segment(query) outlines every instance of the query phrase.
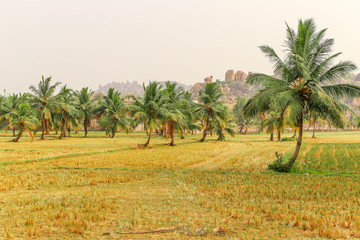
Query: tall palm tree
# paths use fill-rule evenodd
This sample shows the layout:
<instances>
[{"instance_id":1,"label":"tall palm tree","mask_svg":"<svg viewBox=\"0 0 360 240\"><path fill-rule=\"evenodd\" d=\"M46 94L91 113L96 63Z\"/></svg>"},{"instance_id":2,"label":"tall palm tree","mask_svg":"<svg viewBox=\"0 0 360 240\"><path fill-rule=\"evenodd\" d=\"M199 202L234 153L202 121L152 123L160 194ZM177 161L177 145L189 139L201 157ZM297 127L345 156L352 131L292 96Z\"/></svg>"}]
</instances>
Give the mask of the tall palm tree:
<instances>
[{"instance_id":1,"label":"tall palm tree","mask_svg":"<svg viewBox=\"0 0 360 240\"><path fill-rule=\"evenodd\" d=\"M143 85L144 90L144 94L142 98L136 100L134 104L132 105L134 113L134 117L141 119L142 122L148 134L148 139L142 147L148 147L153 131L157 128L161 127L162 122L165 118L166 120L170 114L169 110L167 108L168 99L168 95L164 93L161 86L156 82L149 82L148 86Z\"/></svg>"},{"instance_id":2,"label":"tall palm tree","mask_svg":"<svg viewBox=\"0 0 360 240\"><path fill-rule=\"evenodd\" d=\"M83 125L85 133L85 137L87 137L88 133L88 127L89 125L94 111L96 98L95 100L94 96L93 98L94 92L87 87L83 88L79 91L75 91L75 95L77 98L77 109L83 112L84 118Z\"/></svg>"},{"instance_id":3,"label":"tall palm tree","mask_svg":"<svg viewBox=\"0 0 360 240\"><path fill-rule=\"evenodd\" d=\"M42 133L40 139L43 140L45 139L45 133L46 131L49 127L49 122L51 117L51 113L54 108L55 102L54 98L54 94L56 87L61 83L59 82L54 83L56 84L51 85L51 77L46 78L45 79L43 75L41 80L36 87L32 85L30 87L31 92L32 90L32 96L34 104L34 106L38 108L40 112L41 120Z\"/></svg>"},{"instance_id":4,"label":"tall palm tree","mask_svg":"<svg viewBox=\"0 0 360 240\"><path fill-rule=\"evenodd\" d=\"M220 99L224 94L221 89L219 83L213 82L215 83L207 83L204 90L199 91L199 103L195 112L199 117L203 123L205 127L203 132L203 136L199 142L204 142L206 138L208 131L212 131L213 125L212 127L211 121L218 119L221 119L224 110L223 105L224 102Z\"/></svg>"},{"instance_id":5,"label":"tall palm tree","mask_svg":"<svg viewBox=\"0 0 360 240\"><path fill-rule=\"evenodd\" d=\"M331 50L334 40L324 38L326 29L316 32L315 22L310 19L305 21L299 20L297 33L287 25L287 36L285 42L285 60L282 60L270 46L261 46L260 48L265 55L273 62L275 71L280 77L274 77L264 74L258 73L250 75L246 81L251 84L261 84L264 88L248 101L245 110L245 116L253 116L256 114L265 112L272 108L289 111L289 119L299 127L299 134L295 151L289 161L283 165L287 170L291 169L297 158L301 147L302 141L304 113L309 112L313 112L326 119L336 126L343 127L346 119L343 111L350 108L338 99L345 97L356 97L360 96L360 87L350 84L338 84L335 82L357 68L351 61L343 61L333 65L331 63L333 59L340 55L340 53L331 55Z\"/></svg>"},{"instance_id":6,"label":"tall palm tree","mask_svg":"<svg viewBox=\"0 0 360 240\"><path fill-rule=\"evenodd\" d=\"M124 102L124 98L122 98L118 92L111 88L106 96L104 96L104 101L100 101L99 106L97 112L101 115L100 120L100 126L106 128L106 133L111 134L111 138L114 138L117 130L121 129L125 131L125 132L129 132L130 126L130 118L128 115L130 111L128 107Z\"/></svg>"},{"instance_id":7,"label":"tall palm tree","mask_svg":"<svg viewBox=\"0 0 360 240\"><path fill-rule=\"evenodd\" d=\"M12 111L11 114L11 120L9 125L13 127L17 126L19 130L19 132L16 138L11 141L16 142L18 142L22 135L25 129L27 131L32 142L34 139L31 129L35 127L38 123L38 119L36 118L36 114L31 107L27 104L20 104L20 105L17 110L18 111Z\"/></svg>"}]
</instances>

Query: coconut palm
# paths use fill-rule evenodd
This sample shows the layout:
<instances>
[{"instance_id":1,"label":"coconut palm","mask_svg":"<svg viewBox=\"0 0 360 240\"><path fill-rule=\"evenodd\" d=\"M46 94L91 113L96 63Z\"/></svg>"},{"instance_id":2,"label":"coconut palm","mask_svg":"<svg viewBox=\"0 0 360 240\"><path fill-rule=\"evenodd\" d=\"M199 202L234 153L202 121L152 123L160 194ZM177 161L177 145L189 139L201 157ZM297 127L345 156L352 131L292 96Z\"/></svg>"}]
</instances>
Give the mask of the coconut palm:
<instances>
[{"instance_id":1,"label":"coconut palm","mask_svg":"<svg viewBox=\"0 0 360 240\"><path fill-rule=\"evenodd\" d=\"M212 132L213 127L210 121L220 120L223 115L224 108L223 107L224 102L220 99L224 94L221 89L219 83L213 82L215 83L207 83L204 90L199 90L199 102L201 102L197 105L197 109L193 112L197 115L204 125L203 136L200 141L203 142L205 141L208 131Z\"/></svg>"},{"instance_id":2,"label":"coconut palm","mask_svg":"<svg viewBox=\"0 0 360 240\"><path fill-rule=\"evenodd\" d=\"M11 141L16 142L18 142L22 135L25 129L27 131L32 142L34 140L33 133L32 135L31 129L35 127L38 123L38 119L36 118L36 114L31 107L27 104L20 104L20 105L16 111L12 111L9 125L12 127L18 127L19 131L19 132L16 138Z\"/></svg>"},{"instance_id":3,"label":"coconut palm","mask_svg":"<svg viewBox=\"0 0 360 240\"><path fill-rule=\"evenodd\" d=\"M247 82L251 84L261 84L264 88L248 101L245 110L245 115L249 117L259 113L263 113L271 109L278 109L281 111L288 111L289 117L292 122L299 126L299 133L296 148L291 158L282 166L287 170L291 169L297 158L301 147L302 141L304 113L309 112L313 112L324 119L328 119L333 124L339 127L343 127L346 120L344 110L351 109L339 100L344 97L356 97L360 96L360 87L350 84L338 84L335 82L357 68L351 61L343 61L332 66L332 60L341 54L339 53L331 55L331 48L334 42L334 39L325 39L324 36L326 29L316 32L315 22L311 19L305 21L299 20L297 33L287 25L287 36L285 42L285 60L282 60L270 46L261 46L260 48L265 55L273 62L275 71L279 77L274 77L264 74L259 73L253 74L248 77Z\"/></svg>"},{"instance_id":4,"label":"coconut palm","mask_svg":"<svg viewBox=\"0 0 360 240\"><path fill-rule=\"evenodd\" d=\"M84 116L83 127L84 127L85 137L87 137L88 133L88 127L90 123L91 118L92 118L95 107L95 103L96 99L93 97L94 93L94 92L87 87L83 88L79 91L75 91L75 95L77 98L76 108L82 112Z\"/></svg>"},{"instance_id":5,"label":"coconut palm","mask_svg":"<svg viewBox=\"0 0 360 240\"><path fill-rule=\"evenodd\" d=\"M181 137L181 139L184 139L185 132L188 131L192 133L197 130L201 130L201 127L199 123L198 124L199 120L194 112L196 109L197 105L193 102L192 97L192 93L187 91L183 91L181 95L181 101L180 108L182 112L184 115L185 119L181 119L185 122L182 122L181 129L179 125L179 130Z\"/></svg>"},{"instance_id":6,"label":"coconut palm","mask_svg":"<svg viewBox=\"0 0 360 240\"><path fill-rule=\"evenodd\" d=\"M59 94L55 97L56 101L56 106L55 104L56 110L54 116L54 121L60 125L60 138L66 137L66 129L70 135L71 125L74 129L80 127L80 120L83 119L84 115L82 111L76 108L75 103L75 98L73 95L73 91L65 85L61 89Z\"/></svg>"},{"instance_id":7,"label":"coconut palm","mask_svg":"<svg viewBox=\"0 0 360 240\"><path fill-rule=\"evenodd\" d=\"M51 113L54 109L55 105L54 93L56 88L60 83L61 82L56 82L55 84L51 85L51 77L46 78L45 79L43 75L41 80L36 87L32 85L30 87L31 92L32 90L32 96L34 104L34 107L38 108L40 112L41 120L42 133L40 139L43 140L45 139L45 133L49 128L49 123L51 120Z\"/></svg>"},{"instance_id":8,"label":"coconut palm","mask_svg":"<svg viewBox=\"0 0 360 240\"><path fill-rule=\"evenodd\" d=\"M144 94L142 98L136 99L134 104L132 106L132 110L134 113L134 117L140 119L144 125L145 129L148 134L148 139L142 147L146 147L149 145L151 137L153 132L156 128L160 128L164 119L167 119L170 114L169 110L167 108L168 99L168 95L164 93L161 86L156 82L149 82L148 86L143 85L144 90Z\"/></svg>"},{"instance_id":9,"label":"coconut palm","mask_svg":"<svg viewBox=\"0 0 360 240\"><path fill-rule=\"evenodd\" d=\"M128 116L129 110L128 106L124 102L124 98L122 98L118 92L111 88L106 96L104 96L104 101L100 101L99 106L98 112L101 116L100 119L100 126L106 129L106 133L111 135L111 138L114 138L117 131L121 129L126 132L129 132L130 126L130 117Z\"/></svg>"},{"instance_id":10,"label":"coconut palm","mask_svg":"<svg viewBox=\"0 0 360 240\"><path fill-rule=\"evenodd\" d=\"M219 111L219 117L214 119L212 123L213 127L214 125L214 130L218 136L218 141L224 141L225 139L224 131L225 132L227 132L230 136L234 137L235 135L235 133L233 129L235 127L232 125L233 119L233 117L227 106L223 106L223 110L221 111Z\"/></svg>"},{"instance_id":11,"label":"coconut palm","mask_svg":"<svg viewBox=\"0 0 360 240\"><path fill-rule=\"evenodd\" d=\"M273 141L273 135L275 131L276 129L277 131L277 140L280 141L281 141L281 135L284 131L286 120L285 121L286 116L285 115L285 111L281 112L273 111L271 111L263 122L263 128L266 128L266 132L271 135L270 137L270 141Z\"/></svg>"},{"instance_id":12,"label":"coconut palm","mask_svg":"<svg viewBox=\"0 0 360 240\"><path fill-rule=\"evenodd\" d=\"M12 113L17 111L20 105L20 104L25 103L25 95L17 94L13 94L5 98L5 96L2 104L1 113L3 120L7 121L7 123L10 123L12 121L12 117L14 116ZM8 125L7 126L12 128L13 134L13 136L16 136L16 126L12 126Z\"/></svg>"},{"instance_id":13,"label":"coconut palm","mask_svg":"<svg viewBox=\"0 0 360 240\"><path fill-rule=\"evenodd\" d=\"M167 100L168 100L166 104L169 112L166 119L165 118L166 130L167 128L171 139L170 146L175 146L174 138L175 130L180 131L178 132L183 133L186 126L186 118L185 114L188 114L186 108L185 108L181 99L181 96L183 93L182 89L178 87L176 83L172 83L168 81L168 82L165 83L166 88L164 90L164 94L168 95L167 96Z\"/></svg>"}]
</instances>

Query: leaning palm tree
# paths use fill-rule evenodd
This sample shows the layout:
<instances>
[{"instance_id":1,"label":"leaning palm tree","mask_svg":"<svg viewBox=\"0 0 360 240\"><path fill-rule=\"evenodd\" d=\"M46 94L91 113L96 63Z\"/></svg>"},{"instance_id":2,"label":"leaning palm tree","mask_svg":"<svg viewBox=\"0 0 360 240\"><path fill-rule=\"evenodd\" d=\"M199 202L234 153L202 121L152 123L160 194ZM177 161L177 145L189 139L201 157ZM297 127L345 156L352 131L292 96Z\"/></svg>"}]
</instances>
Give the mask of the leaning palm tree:
<instances>
[{"instance_id":1,"label":"leaning palm tree","mask_svg":"<svg viewBox=\"0 0 360 240\"><path fill-rule=\"evenodd\" d=\"M31 107L27 104L22 104L18 107L17 111L12 111L11 114L12 115L11 120L9 125L13 127L17 126L19 130L19 132L15 139L11 140L14 142L18 142L22 135L25 129L27 131L32 142L34 139L31 129L35 128L35 127L38 123L38 119L36 118L36 114Z\"/></svg>"},{"instance_id":2,"label":"leaning palm tree","mask_svg":"<svg viewBox=\"0 0 360 240\"><path fill-rule=\"evenodd\" d=\"M151 137L153 132L156 128L160 128L163 120L168 118L170 114L167 108L168 96L163 91L161 86L156 82L150 82L147 86L143 85L144 90L144 94L142 98L136 99L134 104L132 106L135 118L141 119L142 122L148 134L148 139L142 147L146 147L149 145Z\"/></svg>"},{"instance_id":3,"label":"leaning palm tree","mask_svg":"<svg viewBox=\"0 0 360 240\"><path fill-rule=\"evenodd\" d=\"M294 164L298 156L302 142L304 113L312 112L324 119L326 119L336 126L343 127L346 120L344 111L351 109L338 99L346 97L360 97L360 87L350 84L338 84L335 82L357 68L351 61L343 61L332 66L332 62L340 53L331 55L331 51L334 41L333 39L325 39L324 36L326 29L316 32L315 22L311 19L305 21L299 20L297 33L287 25L287 35L285 43L285 60L282 60L270 46L261 46L260 48L274 65L275 71L279 77L274 77L264 74L259 73L253 74L248 77L247 82L251 84L261 84L264 88L248 101L245 110L245 114L248 118L259 113L263 113L271 109L278 109L281 111L288 111L290 120L299 127L299 133L296 148L292 156L287 163L282 165L286 171L290 170Z\"/></svg>"},{"instance_id":4,"label":"leaning palm tree","mask_svg":"<svg viewBox=\"0 0 360 240\"><path fill-rule=\"evenodd\" d=\"M46 78L46 80L43 75L41 80L38 84L38 86L34 86L32 85L31 84L30 89L32 92L32 96L34 104L34 106L38 108L40 112L41 124L42 129L41 140L45 140L45 133L46 131L49 127L49 123L51 119L51 113L54 108L55 103L54 94L56 87L61 83L59 82L54 83L56 84L51 85L51 77Z\"/></svg>"},{"instance_id":5,"label":"leaning palm tree","mask_svg":"<svg viewBox=\"0 0 360 240\"><path fill-rule=\"evenodd\" d=\"M87 137L88 133L88 127L94 111L95 105L95 100L97 100L93 97L94 93L94 92L87 87L83 88L79 91L74 92L76 97L77 97L77 101L76 106L77 104L77 109L83 112L84 118L83 125L85 133L85 137Z\"/></svg>"},{"instance_id":6,"label":"leaning palm tree","mask_svg":"<svg viewBox=\"0 0 360 240\"><path fill-rule=\"evenodd\" d=\"M210 121L214 121L216 119L221 119L222 114L224 110L223 105L223 101L221 101L221 98L224 94L221 89L219 83L213 82L215 83L207 83L204 90L200 90L199 95L199 102L200 102L197 106L197 108L194 113L199 117L205 127L203 131L203 136L199 142L204 142L206 138L208 131L212 132L213 127Z\"/></svg>"}]
</instances>

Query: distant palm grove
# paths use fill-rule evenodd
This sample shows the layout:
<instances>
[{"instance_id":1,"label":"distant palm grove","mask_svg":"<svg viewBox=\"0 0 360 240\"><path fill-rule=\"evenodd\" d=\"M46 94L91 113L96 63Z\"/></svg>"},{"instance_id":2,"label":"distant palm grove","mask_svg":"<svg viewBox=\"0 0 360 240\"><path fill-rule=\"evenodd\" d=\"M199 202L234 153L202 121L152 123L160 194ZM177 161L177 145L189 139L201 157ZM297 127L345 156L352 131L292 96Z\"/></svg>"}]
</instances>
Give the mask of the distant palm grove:
<instances>
[{"instance_id":1,"label":"distant palm grove","mask_svg":"<svg viewBox=\"0 0 360 240\"><path fill-rule=\"evenodd\" d=\"M360 97L360 87L350 84L338 84L339 80L355 70L356 66L351 61L342 61L333 65L333 61L340 53L331 54L334 39L325 39L326 29L317 31L313 20L299 21L297 30L286 27L285 55L283 60L270 46L263 45L259 48L273 64L275 76L257 73L248 76L247 83L259 86L259 91L249 99L239 96L236 103L232 109L225 105L223 92L220 85L216 82L207 83L195 99L191 93L182 89L175 83L167 82L164 87L155 81L143 86L144 92L142 97L124 96L112 88L105 94L96 94L88 88L75 91L49 77L42 77L38 84L30 87L28 93L7 95L0 96L0 129L13 131L13 142L18 142L26 131L32 142L36 136L41 140L45 140L48 135L55 134L61 139L83 130L86 138L92 121L97 121L100 129L105 130L107 136L113 138L119 131L130 133L139 127L147 133L147 139L138 147L145 148L149 146L152 136L156 135L168 138L169 146L175 146L175 133L180 139L201 130L199 141L204 142L208 135L216 135L219 141L225 140L225 135L234 136L235 132L246 134L250 129L259 133L263 131L269 134L269 141L280 141L285 128L292 129L294 134L291 140L296 140L296 147L291 157L285 159L281 156L269 167L277 171L290 171L298 156L301 147L304 130L312 130L315 138L316 124L341 129L358 127L358 117L354 110L344 103L343 99Z\"/></svg>"}]
</instances>

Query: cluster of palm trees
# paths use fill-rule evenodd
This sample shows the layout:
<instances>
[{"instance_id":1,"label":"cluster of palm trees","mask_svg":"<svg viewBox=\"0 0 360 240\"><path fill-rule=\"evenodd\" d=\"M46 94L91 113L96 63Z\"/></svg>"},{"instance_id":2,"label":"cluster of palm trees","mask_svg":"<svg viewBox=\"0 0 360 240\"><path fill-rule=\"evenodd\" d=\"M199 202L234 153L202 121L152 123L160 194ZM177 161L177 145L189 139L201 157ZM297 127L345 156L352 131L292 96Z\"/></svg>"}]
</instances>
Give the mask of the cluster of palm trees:
<instances>
[{"instance_id":1,"label":"cluster of palm trees","mask_svg":"<svg viewBox=\"0 0 360 240\"><path fill-rule=\"evenodd\" d=\"M246 81L250 84L260 85L260 90L250 99L239 97L232 111L224 105L222 87L217 83L207 83L196 100L192 99L191 93L183 90L177 84L168 82L163 86L156 82L150 82L144 89L144 95L138 98L131 96L125 97L113 89L109 89L106 95L99 97L86 87L77 92L63 86L58 94L54 93L60 82L51 83L51 78L42 78L38 85L30 87L31 93L6 96L0 96L0 127L13 129L14 141L17 142L26 130L32 141L37 131L41 128L41 141L53 130L61 138L69 136L72 130L77 132L83 128L86 138L91 120L95 118L110 137L114 137L117 131L132 132L141 124L149 137L143 147L147 147L154 134L171 138L169 145L175 146L175 131L183 138L186 133L203 130L201 142L204 142L208 134L218 134L218 140L225 140L225 132L234 136L234 121L238 126L241 133L246 134L248 127L256 127L260 133L263 129L270 134L270 140L274 140L274 134L277 130L277 139L280 140L285 127L291 127L294 131L294 138L298 132L296 148L291 158L280 168L292 169L301 148L304 125L306 121L315 129L315 123L326 122L328 126L343 128L347 125L354 126L358 118L351 108L341 101L345 98L360 97L360 87L349 84L337 84L336 82L354 70L356 66L350 61L341 61L333 66L332 61L341 53L331 54L334 39L325 39L326 29L317 32L313 19L304 21L300 20L296 31L287 26L287 36L285 42L285 57L283 61L270 46L260 46L262 51L274 65L275 77L260 73L251 74Z\"/></svg>"},{"instance_id":2,"label":"cluster of palm trees","mask_svg":"<svg viewBox=\"0 0 360 240\"><path fill-rule=\"evenodd\" d=\"M0 126L4 129L12 129L15 138L11 141L17 142L26 130L32 142L38 130L41 129L41 140L45 140L45 136L53 132L61 138L70 136L71 131L79 132L83 128L87 138L91 119L97 119L101 129L105 129L107 135L113 138L118 130L128 133L135 130L141 124L148 135L148 140L142 146L147 148L154 133L171 138L169 145L175 146L175 132L179 133L182 139L185 134L203 129L203 135L200 141L204 141L208 133L219 135L218 140L224 140L224 131L233 135L230 110L224 106L221 100L223 94L218 83L208 83L204 90L200 92L199 102L193 101L191 94L179 87L176 83L166 82L165 87L156 82L151 82L146 86L144 85L144 95L138 98L131 96L123 96L112 88L103 96L97 96L88 88L83 88L79 91L72 91L65 84L56 95L55 90L60 84L59 82L53 83L51 77L47 78L43 77L37 86L30 86L31 93L19 94L13 94L9 96L0 96Z\"/></svg>"},{"instance_id":3,"label":"cluster of palm trees","mask_svg":"<svg viewBox=\"0 0 360 240\"><path fill-rule=\"evenodd\" d=\"M247 82L251 84L259 84L264 87L255 96L248 100L244 107L244 114L245 118L255 117L264 114L268 116L264 123L264 127L268 133L272 134L277 128L279 139L285 125L290 126L298 131L298 136L296 148L291 158L285 163L278 168L288 170L292 168L298 156L301 147L304 123L305 119L312 119L314 124L318 119L322 119L335 127L344 128L348 121L346 117L347 112L352 112L351 108L341 101L346 97L360 97L360 87L349 84L337 84L336 82L357 68L351 61L342 61L334 65L332 63L335 58L342 53L331 54L334 39L326 39L324 36L326 29L317 32L314 21L311 19L304 21L300 20L297 31L293 30L287 24L287 36L285 42L285 59L283 60L278 56L274 49L268 46L260 46L261 50L270 60L274 65L276 76L271 76L259 73L253 74L248 77Z\"/></svg>"}]
</instances>

